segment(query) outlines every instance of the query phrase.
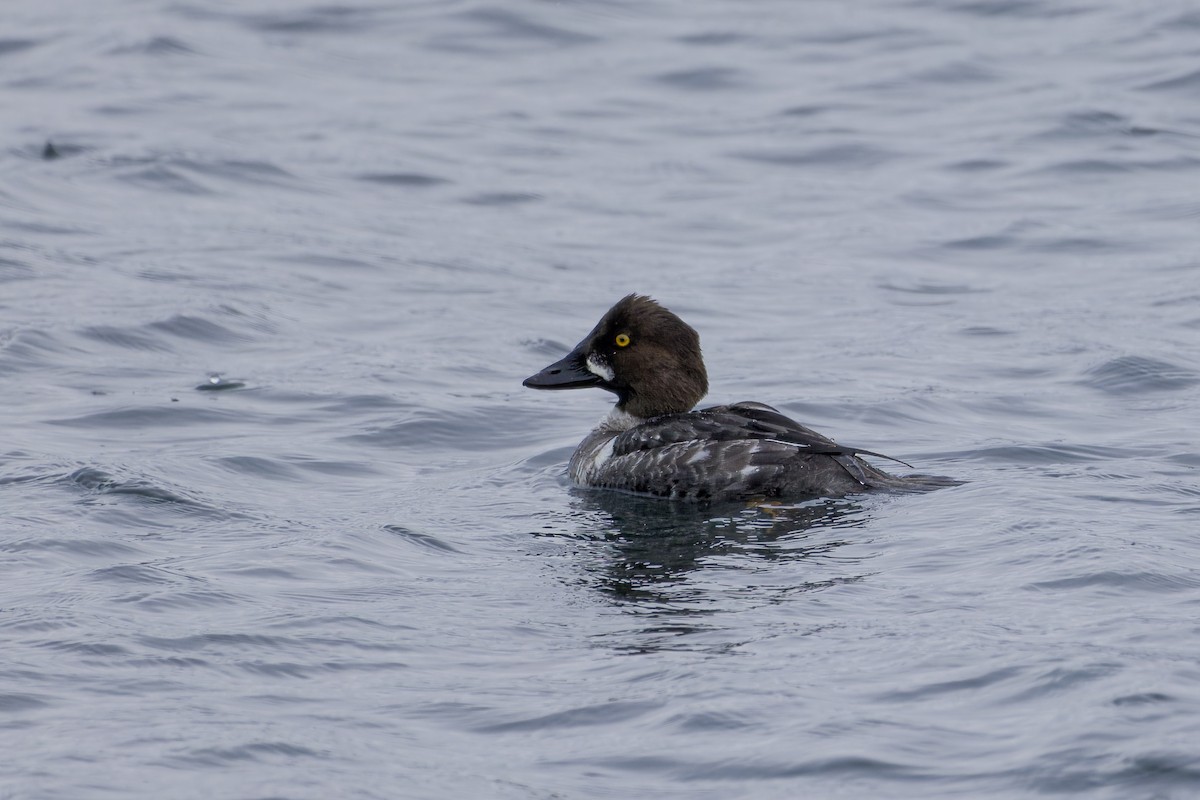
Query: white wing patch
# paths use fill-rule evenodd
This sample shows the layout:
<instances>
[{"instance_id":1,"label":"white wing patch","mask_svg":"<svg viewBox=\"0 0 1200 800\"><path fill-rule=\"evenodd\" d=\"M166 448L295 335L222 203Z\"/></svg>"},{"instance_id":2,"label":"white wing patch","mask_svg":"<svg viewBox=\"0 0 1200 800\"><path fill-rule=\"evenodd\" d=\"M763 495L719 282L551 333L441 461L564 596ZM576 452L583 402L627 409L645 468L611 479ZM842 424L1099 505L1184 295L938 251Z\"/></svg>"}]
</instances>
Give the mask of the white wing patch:
<instances>
[{"instance_id":1,"label":"white wing patch","mask_svg":"<svg viewBox=\"0 0 1200 800\"><path fill-rule=\"evenodd\" d=\"M572 457L569 467L570 476L576 483L585 486L594 485L597 478L613 455L615 440L615 435L610 435L601 442L591 443L585 440L580 446Z\"/></svg>"},{"instance_id":2,"label":"white wing patch","mask_svg":"<svg viewBox=\"0 0 1200 800\"><path fill-rule=\"evenodd\" d=\"M590 463L587 468L588 472L588 478L590 479L601 471L607 462L613 456L615 437L607 442L592 458Z\"/></svg>"}]
</instances>

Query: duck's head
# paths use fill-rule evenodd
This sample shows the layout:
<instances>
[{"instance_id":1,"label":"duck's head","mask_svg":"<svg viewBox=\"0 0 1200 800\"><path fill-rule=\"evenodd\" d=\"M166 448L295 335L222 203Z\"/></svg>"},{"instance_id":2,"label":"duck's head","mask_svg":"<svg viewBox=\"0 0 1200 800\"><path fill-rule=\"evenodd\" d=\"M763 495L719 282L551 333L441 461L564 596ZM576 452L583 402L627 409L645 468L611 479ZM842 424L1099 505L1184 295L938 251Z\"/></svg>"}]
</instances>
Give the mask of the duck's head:
<instances>
[{"instance_id":1,"label":"duck's head","mask_svg":"<svg viewBox=\"0 0 1200 800\"><path fill-rule=\"evenodd\" d=\"M565 357L525 380L523 386L540 389L602 388L618 395L617 409L642 418L689 411L707 392L707 378L697 333L677 316L648 297L631 294L615 304L588 335Z\"/></svg>"}]
</instances>

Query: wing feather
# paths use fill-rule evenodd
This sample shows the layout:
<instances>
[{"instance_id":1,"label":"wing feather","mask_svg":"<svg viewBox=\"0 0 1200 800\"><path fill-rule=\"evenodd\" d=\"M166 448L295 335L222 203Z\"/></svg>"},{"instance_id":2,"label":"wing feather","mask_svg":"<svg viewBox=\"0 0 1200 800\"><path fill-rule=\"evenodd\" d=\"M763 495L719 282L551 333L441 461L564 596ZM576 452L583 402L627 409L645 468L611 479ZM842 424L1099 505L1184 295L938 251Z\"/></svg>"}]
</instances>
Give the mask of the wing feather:
<instances>
[{"instance_id":1,"label":"wing feather","mask_svg":"<svg viewBox=\"0 0 1200 800\"><path fill-rule=\"evenodd\" d=\"M838 444L831 439L785 416L772 407L760 403L745 402L655 418L654 425L638 426L617 436L614 442L613 457L690 441L719 442L749 440L773 440L793 446L793 452L837 456L871 455L911 466L901 460L866 449ZM862 480L851 467L846 467L857 480ZM844 460L836 459L845 466Z\"/></svg>"}]
</instances>

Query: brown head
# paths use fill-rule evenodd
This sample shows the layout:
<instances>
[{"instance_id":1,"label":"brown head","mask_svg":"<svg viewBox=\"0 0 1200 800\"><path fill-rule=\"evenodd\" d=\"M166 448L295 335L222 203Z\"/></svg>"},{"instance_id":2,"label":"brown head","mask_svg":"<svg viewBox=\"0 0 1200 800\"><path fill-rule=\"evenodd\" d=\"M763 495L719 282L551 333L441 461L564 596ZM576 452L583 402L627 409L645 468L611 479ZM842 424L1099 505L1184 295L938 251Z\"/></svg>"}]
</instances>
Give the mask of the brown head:
<instances>
[{"instance_id":1,"label":"brown head","mask_svg":"<svg viewBox=\"0 0 1200 800\"><path fill-rule=\"evenodd\" d=\"M523 386L541 389L559 389L597 387L613 392L618 396L617 409L644 418L691 410L707 392L707 378L697 333L677 316L648 297L631 294L615 304L588 335L567 356L524 381Z\"/></svg>"}]
</instances>

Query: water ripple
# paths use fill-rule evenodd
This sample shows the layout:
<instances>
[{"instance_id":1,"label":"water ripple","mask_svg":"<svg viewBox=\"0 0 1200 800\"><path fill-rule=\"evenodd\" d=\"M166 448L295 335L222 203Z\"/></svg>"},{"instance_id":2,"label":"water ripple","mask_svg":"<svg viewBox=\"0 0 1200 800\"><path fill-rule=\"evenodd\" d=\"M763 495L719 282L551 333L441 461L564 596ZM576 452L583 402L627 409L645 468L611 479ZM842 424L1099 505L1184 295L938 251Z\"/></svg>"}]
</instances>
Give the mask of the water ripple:
<instances>
[{"instance_id":1,"label":"water ripple","mask_svg":"<svg viewBox=\"0 0 1200 800\"><path fill-rule=\"evenodd\" d=\"M498 42L526 42L539 43L563 47L570 47L589 44L599 41L595 36L566 28L537 21L532 15L517 13L508 8L492 7L477 8L462 15L462 19L484 24L489 30L485 38Z\"/></svg>"},{"instance_id":2,"label":"water ripple","mask_svg":"<svg viewBox=\"0 0 1200 800\"><path fill-rule=\"evenodd\" d=\"M99 325L83 328L79 332L82 336L102 343L127 349L157 352L167 352L172 349L170 345L160 337L151 334L140 328L133 328L109 325Z\"/></svg>"},{"instance_id":3,"label":"water ripple","mask_svg":"<svg viewBox=\"0 0 1200 800\"><path fill-rule=\"evenodd\" d=\"M891 152L881 147L864 144L837 144L811 148L740 151L729 153L731 157L748 161L787 167L814 167L826 169L851 168L863 169L873 167L896 158L897 154Z\"/></svg>"},{"instance_id":4,"label":"water ripple","mask_svg":"<svg viewBox=\"0 0 1200 800\"><path fill-rule=\"evenodd\" d=\"M0 714L10 714L23 713L50 706L51 702L43 697L29 693L0 693Z\"/></svg>"},{"instance_id":5,"label":"water ripple","mask_svg":"<svg viewBox=\"0 0 1200 800\"><path fill-rule=\"evenodd\" d=\"M1106 587L1122 592L1127 590L1169 593L1194 589L1200 586L1200 578L1188 575L1136 572L1102 571L1071 577L1032 583L1026 588L1041 590L1051 590L1072 589L1086 587Z\"/></svg>"},{"instance_id":6,"label":"water ripple","mask_svg":"<svg viewBox=\"0 0 1200 800\"><path fill-rule=\"evenodd\" d=\"M155 56L195 55L197 51L180 38L163 35L150 37L138 42L113 48L108 52L113 55L127 55L131 54Z\"/></svg>"},{"instance_id":7,"label":"water ripple","mask_svg":"<svg viewBox=\"0 0 1200 800\"><path fill-rule=\"evenodd\" d=\"M172 756L165 762L177 768L186 767L227 768L233 763L246 761L256 763L281 759L285 762L301 757L305 759L321 759L329 757L327 753L286 742L254 742L230 747L190 749L187 753Z\"/></svg>"},{"instance_id":8,"label":"water ripple","mask_svg":"<svg viewBox=\"0 0 1200 800\"><path fill-rule=\"evenodd\" d=\"M462 198L462 203L479 206L513 206L537 201L543 199L540 194L529 192L486 192Z\"/></svg>"},{"instance_id":9,"label":"water ripple","mask_svg":"<svg viewBox=\"0 0 1200 800\"><path fill-rule=\"evenodd\" d=\"M398 173L364 173L356 176L357 180L385 185L409 188L425 188L450 183L448 179L428 174L420 173L396 172Z\"/></svg>"},{"instance_id":10,"label":"water ripple","mask_svg":"<svg viewBox=\"0 0 1200 800\"><path fill-rule=\"evenodd\" d=\"M47 424L102 431L125 430L140 430L152 427L175 429L181 426L212 425L246 420L246 415L240 412L215 408L193 408L180 405L140 406L114 410L93 412L73 417L45 420Z\"/></svg>"},{"instance_id":11,"label":"water ripple","mask_svg":"<svg viewBox=\"0 0 1200 800\"><path fill-rule=\"evenodd\" d=\"M604 725L636 719L656 710L656 704L640 701L634 702L614 701L607 703L573 708L553 713L535 716L513 721L480 726L476 730L482 733L496 733L518 731L538 731Z\"/></svg>"},{"instance_id":12,"label":"water ripple","mask_svg":"<svg viewBox=\"0 0 1200 800\"><path fill-rule=\"evenodd\" d=\"M1194 371L1176 364L1144 356L1123 356L1108 361L1088 370L1081 384L1110 394L1121 395L1160 391L1168 391L1188 388L1200 382L1200 376Z\"/></svg>"},{"instance_id":13,"label":"water ripple","mask_svg":"<svg viewBox=\"0 0 1200 800\"><path fill-rule=\"evenodd\" d=\"M448 542L441 538L431 534L416 531L401 525L385 525L384 530L397 535L403 539L414 543L422 547L442 551L456 553L461 552Z\"/></svg>"},{"instance_id":14,"label":"water ripple","mask_svg":"<svg viewBox=\"0 0 1200 800\"><path fill-rule=\"evenodd\" d=\"M737 89L746 82L746 78L742 72L734 68L711 66L682 71L666 73L654 76L654 80L677 89L692 91L707 91Z\"/></svg>"},{"instance_id":15,"label":"water ripple","mask_svg":"<svg viewBox=\"0 0 1200 800\"><path fill-rule=\"evenodd\" d=\"M1200 92L1200 69L1184 73L1175 77L1146 84L1140 88L1152 91L1175 91L1180 90L1189 94Z\"/></svg>"}]
</instances>

